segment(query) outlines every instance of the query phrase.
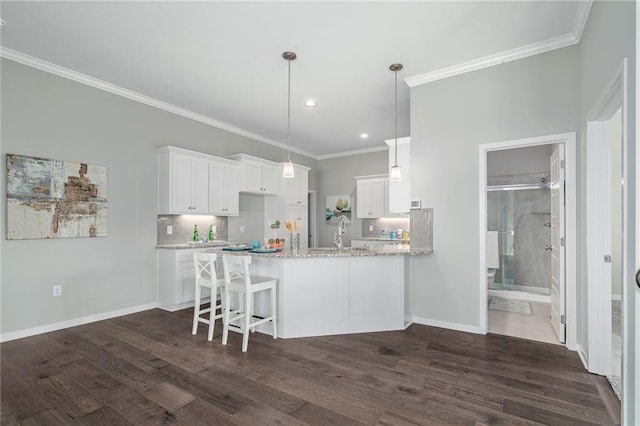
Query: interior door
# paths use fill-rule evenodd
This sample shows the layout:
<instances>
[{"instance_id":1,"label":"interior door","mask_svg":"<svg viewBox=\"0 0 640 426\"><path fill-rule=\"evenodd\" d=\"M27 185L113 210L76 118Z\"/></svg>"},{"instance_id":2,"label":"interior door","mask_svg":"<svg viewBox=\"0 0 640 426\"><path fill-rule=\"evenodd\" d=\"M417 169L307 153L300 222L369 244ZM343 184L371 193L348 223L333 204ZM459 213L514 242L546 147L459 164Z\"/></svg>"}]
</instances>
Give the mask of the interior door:
<instances>
[{"instance_id":1,"label":"interior door","mask_svg":"<svg viewBox=\"0 0 640 426\"><path fill-rule=\"evenodd\" d=\"M565 231L564 226L565 222L564 167L564 144L557 144L550 159L550 163L551 225L551 324L560 342L565 343L565 254L564 239Z\"/></svg>"}]
</instances>

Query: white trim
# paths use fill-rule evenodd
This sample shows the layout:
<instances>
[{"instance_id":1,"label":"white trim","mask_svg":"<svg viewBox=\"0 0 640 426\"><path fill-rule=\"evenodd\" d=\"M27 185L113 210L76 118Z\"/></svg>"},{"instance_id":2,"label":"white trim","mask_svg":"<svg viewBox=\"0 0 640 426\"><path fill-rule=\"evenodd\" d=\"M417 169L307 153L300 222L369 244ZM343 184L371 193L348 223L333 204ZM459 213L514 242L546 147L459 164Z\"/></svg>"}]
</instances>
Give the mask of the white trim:
<instances>
[{"instance_id":1,"label":"white trim","mask_svg":"<svg viewBox=\"0 0 640 426\"><path fill-rule=\"evenodd\" d=\"M611 296L611 300L614 301L622 301L622 297L623 296L619 295L612 294Z\"/></svg>"},{"instance_id":2,"label":"white trim","mask_svg":"<svg viewBox=\"0 0 640 426\"><path fill-rule=\"evenodd\" d=\"M406 322L404 326L404 330L405 330L413 324L414 324L413 319L409 322Z\"/></svg>"},{"instance_id":3,"label":"white trim","mask_svg":"<svg viewBox=\"0 0 640 426\"><path fill-rule=\"evenodd\" d=\"M610 186L609 162L613 160L609 158L609 145L604 136L603 122L609 119L620 107L622 112L621 120L623 179L625 183L622 198L623 229L622 238L622 258L623 279L621 300L626 301L633 274L633 260L629 259L629 254L634 251L633 242L628 237L629 221L629 200L633 195L628 177L629 171L627 122L627 57L622 62L605 86L587 116L586 151L586 187L602 184ZM587 244L587 283L588 303L587 307L588 319L587 329L588 335L588 370L593 373L604 375L609 374L611 367L611 305L609 301L613 299L609 281L602 278L611 274L611 265L601 262L601 254L610 252L610 242L607 238L612 230L602 228L601 222L610 223L608 210L604 208L608 202L601 197L601 192L596 189L595 193L587 192L586 204ZM623 424L628 411L623 408L630 403L630 395L628 371L632 368L632 355L629 351L628 342L629 313L627 303L622 308L622 350Z\"/></svg>"},{"instance_id":4,"label":"white trim","mask_svg":"<svg viewBox=\"0 0 640 426\"><path fill-rule=\"evenodd\" d=\"M550 39L535 43L469 61L459 64L447 67L403 79L410 88L439 80L463 74L488 68L494 66L558 49L577 44L579 41L574 34L570 33Z\"/></svg>"},{"instance_id":5,"label":"white trim","mask_svg":"<svg viewBox=\"0 0 640 426\"><path fill-rule=\"evenodd\" d=\"M398 145L409 144L410 144L411 138L410 136L406 136L408 137L397 138L397 141ZM394 138L395 139L390 139L384 140L388 147L395 146L396 139Z\"/></svg>"},{"instance_id":6,"label":"white trim","mask_svg":"<svg viewBox=\"0 0 640 426\"><path fill-rule=\"evenodd\" d=\"M356 150L340 152L338 153L326 154L320 155L315 157L316 160L323 160L342 157L370 153L382 151L388 151L388 146L378 146L380 147L375 147Z\"/></svg>"},{"instance_id":7,"label":"white trim","mask_svg":"<svg viewBox=\"0 0 640 426\"><path fill-rule=\"evenodd\" d=\"M208 117L168 103L136 92L64 67L46 61L0 45L0 57L74 81L138 102L220 129L280 148L284 150L288 149L292 152L315 159L317 156L295 147L288 147L286 143L280 142Z\"/></svg>"},{"instance_id":8,"label":"white trim","mask_svg":"<svg viewBox=\"0 0 640 426\"><path fill-rule=\"evenodd\" d=\"M152 303L125 308L118 310L101 313L50 324L42 326L6 333L0 335L0 342L4 342L32 336L86 324L122 316L157 308L158 306L157 302Z\"/></svg>"},{"instance_id":9,"label":"white trim","mask_svg":"<svg viewBox=\"0 0 640 426\"><path fill-rule=\"evenodd\" d=\"M594 0L590 0L586 1L579 1L578 6L572 30L572 34L576 37L578 43L580 42L587 20Z\"/></svg>"},{"instance_id":10,"label":"white trim","mask_svg":"<svg viewBox=\"0 0 640 426\"><path fill-rule=\"evenodd\" d=\"M581 344L577 344L577 350L579 357L581 360L585 369L588 370L588 360L586 351L584 349Z\"/></svg>"},{"instance_id":11,"label":"white trim","mask_svg":"<svg viewBox=\"0 0 640 426\"><path fill-rule=\"evenodd\" d=\"M576 137L574 132L483 144L479 146L479 230L480 258L478 274L479 278L479 329L482 334L486 334L488 329L488 308L487 303L488 291L486 275L486 239L487 217L486 184L487 160L487 152L537 145L546 145L560 143L565 143L565 176L566 184L565 237L567 242L566 247L566 281L565 285L566 295L566 348L576 351L577 345L577 260L577 189L576 185L577 173Z\"/></svg>"},{"instance_id":12,"label":"white trim","mask_svg":"<svg viewBox=\"0 0 640 426\"><path fill-rule=\"evenodd\" d=\"M580 43L581 38L594 0L579 1L571 32L557 37L523 46L484 57L410 77L404 79L405 83L410 87L414 87L431 82L462 74L487 68L504 63L532 56Z\"/></svg>"},{"instance_id":13,"label":"white trim","mask_svg":"<svg viewBox=\"0 0 640 426\"><path fill-rule=\"evenodd\" d=\"M481 332L480 328L476 326L465 324L456 323L444 321L430 319L421 317L417 317L413 316L413 323L430 326L448 329L465 332L477 334L487 334Z\"/></svg>"}]
</instances>

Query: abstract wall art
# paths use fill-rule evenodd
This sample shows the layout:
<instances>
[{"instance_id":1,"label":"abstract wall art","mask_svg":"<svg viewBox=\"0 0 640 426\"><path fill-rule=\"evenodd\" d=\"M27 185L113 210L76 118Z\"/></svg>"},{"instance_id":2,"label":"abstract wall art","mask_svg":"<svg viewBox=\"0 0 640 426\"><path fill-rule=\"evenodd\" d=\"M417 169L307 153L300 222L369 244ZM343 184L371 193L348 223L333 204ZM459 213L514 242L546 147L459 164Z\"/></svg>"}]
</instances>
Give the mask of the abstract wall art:
<instances>
[{"instance_id":1,"label":"abstract wall art","mask_svg":"<svg viewBox=\"0 0 640 426\"><path fill-rule=\"evenodd\" d=\"M7 154L6 160L7 168L7 240L88 237L98 237L107 236L107 167L90 165L84 163L38 158Z\"/></svg>"},{"instance_id":2,"label":"abstract wall art","mask_svg":"<svg viewBox=\"0 0 640 426\"><path fill-rule=\"evenodd\" d=\"M350 195L341 195L339 196L328 196L326 200L325 219L327 224L338 224L342 216L347 224L351 223L351 212Z\"/></svg>"}]
</instances>

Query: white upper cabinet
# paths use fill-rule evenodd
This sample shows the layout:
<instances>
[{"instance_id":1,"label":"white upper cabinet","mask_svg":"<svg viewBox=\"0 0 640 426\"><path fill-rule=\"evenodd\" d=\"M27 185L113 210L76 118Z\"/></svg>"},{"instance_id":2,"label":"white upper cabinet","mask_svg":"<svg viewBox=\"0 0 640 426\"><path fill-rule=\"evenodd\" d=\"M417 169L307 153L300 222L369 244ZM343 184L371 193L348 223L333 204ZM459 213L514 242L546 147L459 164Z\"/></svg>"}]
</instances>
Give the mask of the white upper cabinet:
<instances>
[{"instance_id":1,"label":"white upper cabinet","mask_svg":"<svg viewBox=\"0 0 640 426\"><path fill-rule=\"evenodd\" d=\"M159 153L158 159L159 187L158 214L204 214L208 212L209 182L208 160L166 150Z\"/></svg>"},{"instance_id":2,"label":"white upper cabinet","mask_svg":"<svg viewBox=\"0 0 640 426\"><path fill-rule=\"evenodd\" d=\"M209 164L209 211L211 214L225 216L239 216L239 198L240 170L240 166L212 160Z\"/></svg>"},{"instance_id":3,"label":"white upper cabinet","mask_svg":"<svg viewBox=\"0 0 640 426\"><path fill-rule=\"evenodd\" d=\"M380 177L378 178L357 178L356 191L356 217L361 219L364 218L380 218L385 217L386 207L385 209L386 199L386 178Z\"/></svg>"},{"instance_id":4,"label":"white upper cabinet","mask_svg":"<svg viewBox=\"0 0 640 426\"><path fill-rule=\"evenodd\" d=\"M281 178L286 189L287 205L308 206L308 176L309 168L304 166L296 165L294 167L294 178Z\"/></svg>"},{"instance_id":5,"label":"white upper cabinet","mask_svg":"<svg viewBox=\"0 0 640 426\"><path fill-rule=\"evenodd\" d=\"M240 192L265 195L275 195L279 193L280 189L280 169L276 163L248 155L244 154L236 154L228 157L240 162Z\"/></svg>"},{"instance_id":6,"label":"white upper cabinet","mask_svg":"<svg viewBox=\"0 0 640 426\"><path fill-rule=\"evenodd\" d=\"M235 161L174 147L169 146L157 149L158 157L158 214L201 214L238 215L238 196L239 164Z\"/></svg>"}]
</instances>

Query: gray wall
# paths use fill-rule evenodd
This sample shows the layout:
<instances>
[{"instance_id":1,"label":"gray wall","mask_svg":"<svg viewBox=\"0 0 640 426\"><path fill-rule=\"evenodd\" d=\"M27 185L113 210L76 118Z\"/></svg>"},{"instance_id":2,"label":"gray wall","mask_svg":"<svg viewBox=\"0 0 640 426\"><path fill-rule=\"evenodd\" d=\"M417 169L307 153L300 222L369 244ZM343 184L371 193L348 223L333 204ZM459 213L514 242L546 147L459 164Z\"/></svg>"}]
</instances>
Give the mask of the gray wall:
<instances>
[{"instance_id":1,"label":"gray wall","mask_svg":"<svg viewBox=\"0 0 640 426\"><path fill-rule=\"evenodd\" d=\"M543 171L548 172L550 169L550 158L555 145L542 145L536 146L494 151L487 153L487 176L495 176L541 172Z\"/></svg>"},{"instance_id":2,"label":"gray wall","mask_svg":"<svg viewBox=\"0 0 640 426\"><path fill-rule=\"evenodd\" d=\"M581 164L579 194L579 211L584 211L586 207L585 195L587 190L584 184L586 180L586 158L584 154L586 149L586 125L588 114L594 106L603 90L622 62L623 58L628 57L628 108L627 112L628 122L626 130L629 148L627 165L628 175L627 183L630 191L629 206L627 213L631 218L635 218L635 175L636 171L635 156L636 80L636 69L635 40L636 34L635 11L636 3L631 1L617 2L606 2L596 1L593 5L579 47L580 72L581 76L580 123L579 150ZM579 342L588 354L587 305L587 290L586 283L580 287L579 302ZM581 221L579 231L580 263L579 278L586 281L586 223ZM633 348L637 337L637 332L634 327L634 317L638 309L633 305L634 298L624 304L630 314L627 334L623 338L627 340L628 347ZM629 252L630 268L627 272L631 295L635 290L633 280L634 239L630 238ZM633 219L625 233L629 236L636 235ZM638 400L638 396L626 395L628 401ZM636 371L627 371L628 377L633 377ZM630 369L639 367L630 362ZM628 421L634 423L629 416Z\"/></svg>"},{"instance_id":3,"label":"gray wall","mask_svg":"<svg viewBox=\"0 0 640 426\"><path fill-rule=\"evenodd\" d=\"M334 158L318 161L318 186L320 190L317 194L318 247L333 246L333 237L336 230L336 225L326 225L325 218L326 196L350 194L353 215L351 224L347 225L347 232L344 238L345 246L350 246L351 239L362 236L362 220L356 219L354 206L356 202L356 185L355 176L362 176L388 173L388 150L378 152Z\"/></svg>"},{"instance_id":4,"label":"gray wall","mask_svg":"<svg viewBox=\"0 0 640 426\"><path fill-rule=\"evenodd\" d=\"M424 206L434 208L434 254L414 259L415 270L414 313L416 317L474 327L479 326L479 285L478 281L479 259L478 189L479 185L479 167L478 148L479 144L573 131L578 130L578 56L577 46L562 49L416 87L411 90L411 142L412 198L421 198Z\"/></svg>"},{"instance_id":5,"label":"gray wall","mask_svg":"<svg viewBox=\"0 0 640 426\"><path fill-rule=\"evenodd\" d=\"M287 156L283 150L93 88L2 59L2 162L5 169L6 153L85 162L108 167L108 195L109 199L108 236L104 238L14 241L5 240L5 224L1 226L2 284L2 334L156 302L156 282L157 172L155 148L166 145L171 145L220 156L242 152L280 162ZM311 167L309 188L317 189L317 165L315 160L292 154L292 160ZM52 298L53 284L63 284L63 296ZM6 210L5 173L2 173L2 210Z\"/></svg>"}]
</instances>

